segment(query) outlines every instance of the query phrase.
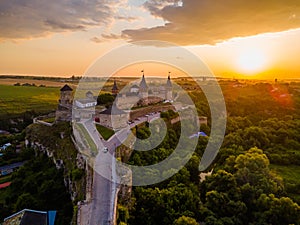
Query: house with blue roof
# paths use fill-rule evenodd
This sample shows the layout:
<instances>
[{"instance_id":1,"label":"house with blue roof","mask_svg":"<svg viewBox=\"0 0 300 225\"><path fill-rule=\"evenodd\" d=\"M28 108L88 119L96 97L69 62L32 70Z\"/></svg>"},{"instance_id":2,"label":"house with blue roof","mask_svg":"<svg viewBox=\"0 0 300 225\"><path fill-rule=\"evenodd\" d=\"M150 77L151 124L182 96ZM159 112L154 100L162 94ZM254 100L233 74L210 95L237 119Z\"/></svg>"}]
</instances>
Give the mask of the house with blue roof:
<instances>
[{"instance_id":1,"label":"house with blue roof","mask_svg":"<svg viewBox=\"0 0 300 225\"><path fill-rule=\"evenodd\" d=\"M56 211L39 211L27 209L23 209L23 210L12 215L4 219L4 221L3 225L54 225L56 215Z\"/></svg>"}]
</instances>

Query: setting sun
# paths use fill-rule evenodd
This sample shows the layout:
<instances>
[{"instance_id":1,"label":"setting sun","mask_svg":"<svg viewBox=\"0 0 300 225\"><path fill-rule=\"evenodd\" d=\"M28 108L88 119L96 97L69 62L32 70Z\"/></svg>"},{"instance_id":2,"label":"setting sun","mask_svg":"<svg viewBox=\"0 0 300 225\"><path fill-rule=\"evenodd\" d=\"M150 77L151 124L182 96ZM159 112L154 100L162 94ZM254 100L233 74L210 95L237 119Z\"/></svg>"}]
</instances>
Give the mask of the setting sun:
<instances>
[{"instance_id":1,"label":"setting sun","mask_svg":"<svg viewBox=\"0 0 300 225\"><path fill-rule=\"evenodd\" d=\"M266 58L265 54L261 51L256 49L248 49L250 50L243 51L239 56L237 60L237 66L241 73L242 72L251 75L258 72L262 72L266 67Z\"/></svg>"}]
</instances>

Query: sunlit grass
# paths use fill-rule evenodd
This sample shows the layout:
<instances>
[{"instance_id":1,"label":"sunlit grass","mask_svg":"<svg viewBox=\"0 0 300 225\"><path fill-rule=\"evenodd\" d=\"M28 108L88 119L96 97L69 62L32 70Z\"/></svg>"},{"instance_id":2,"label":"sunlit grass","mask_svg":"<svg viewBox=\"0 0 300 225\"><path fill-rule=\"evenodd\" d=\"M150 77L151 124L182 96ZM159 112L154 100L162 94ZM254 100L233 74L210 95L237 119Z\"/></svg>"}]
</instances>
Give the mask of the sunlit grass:
<instances>
[{"instance_id":1,"label":"sunlit grass","mask_svg":"<svg viewBox=\"0 0 300 225\"><path fill-rule=\"evenodd\" d=\"M271 166L270 164L271 169L275 170L277 174L279 174L283 179L285 187L288 193L288 196L292 198L294 200L299 204L300 202L300 189L299 191L300 183L300 166L296 165L287 165L289 166L283 165L276 165L272 164Z\"/></svg>"},{"instance_id":2,"label":"sunlit grass","mask_svg":"<svg viewBox=\"0 0 300 225\"><path fill-rule=\"evenodd\" d=\"M0 115L19 114L24 112L33 110L37 112L44 112L48 111L55 110L57 106L60 92L59 93L59 88L39 87L15 86L0 85Z\"/></svg>"},{"instance_id":3,"label":"sunlit grass","mask_svg":"<svg viewBox=\"0 0 300 225\"><path fill-rule=\"evenodd\" d=\"M98 131L105 140L108 140L113 134L114 136L114 131L108 128L98 124L96 124L96 127Z\"/></svg>"}]
</instances>

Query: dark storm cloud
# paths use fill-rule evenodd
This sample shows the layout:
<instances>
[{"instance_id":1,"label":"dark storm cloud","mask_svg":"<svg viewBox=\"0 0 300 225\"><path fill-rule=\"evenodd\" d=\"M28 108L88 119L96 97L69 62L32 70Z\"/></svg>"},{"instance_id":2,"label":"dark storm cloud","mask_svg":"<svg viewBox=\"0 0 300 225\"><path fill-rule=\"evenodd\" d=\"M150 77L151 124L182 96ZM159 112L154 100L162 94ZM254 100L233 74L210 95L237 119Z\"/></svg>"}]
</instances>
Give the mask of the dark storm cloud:
<instances>
[{"instance_id":1,"label":"dark storm cloud","mask_svg":"<svg viewBox=\"0 0 300 225\"><path fill-rule=\"evenodd\" d=\"M131 41L148 40L152 39L173 42L182 45L212 44L235 37L243 37L262 33L283 31L300 27L300 0L253 0L249 1L237 0L195 0L169 1L149 0L143 6L150 11L152 15L160 17L165 20L165 25L150 28L136 29L128 29L123 31L123 35L127 36Z\"/></svg>"},{"instance_id":2,"label":"dark storm cloud","mask_svg":"<svg viewBox=\"0 0 300 225\"><path fill-rule=\"evenodd\" d=\"M114 11L117 7L115 6L122 1L112 0L0 0L0 39L23 39L44 36L51 33L84 30L93 26L107 26L114 20Z\"/></svg>"}]
</instances>

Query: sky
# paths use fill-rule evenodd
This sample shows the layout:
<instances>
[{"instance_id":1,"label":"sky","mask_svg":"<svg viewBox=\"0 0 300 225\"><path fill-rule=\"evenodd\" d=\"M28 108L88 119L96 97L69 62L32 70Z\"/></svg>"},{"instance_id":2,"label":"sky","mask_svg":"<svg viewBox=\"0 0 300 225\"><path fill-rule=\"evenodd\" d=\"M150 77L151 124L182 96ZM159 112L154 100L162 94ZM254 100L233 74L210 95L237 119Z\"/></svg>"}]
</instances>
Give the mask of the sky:
<instances>
[{"instance_id":1,"label":"sky","mask_svg":"<svg viewBox=\"0 0 300 225\"><path fill-rule=\"evenodd\" d=\"M120 46L138 41L151 40L169 42L186 49L199 57L211 70L217 76L243 78L258 78L269 79L300 78L299 58L300 54L300 0L255 0L249 1L235 0L69 0L0 0L0 74L17 74L47 76L62 76L67 77L81 75L100 57ZM162 66L146 66L145 74L167 74L166 68ZM126 75L138 76L143 64L125 72L119 72L119 76ZM179 70L174 70L174 76L181 76ZM129 51L123 56L128 57Z\"/></svg>"}]
</instances>

